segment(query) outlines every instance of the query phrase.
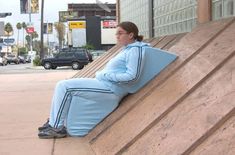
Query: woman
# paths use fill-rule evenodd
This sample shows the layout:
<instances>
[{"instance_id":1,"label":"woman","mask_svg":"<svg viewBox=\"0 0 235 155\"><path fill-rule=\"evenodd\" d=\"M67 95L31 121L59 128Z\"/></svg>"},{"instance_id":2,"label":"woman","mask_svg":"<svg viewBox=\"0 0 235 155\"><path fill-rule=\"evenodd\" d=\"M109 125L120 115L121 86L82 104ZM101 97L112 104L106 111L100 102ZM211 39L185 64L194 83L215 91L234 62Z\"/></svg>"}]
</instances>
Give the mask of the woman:
<instances>
[{"instance_id":1,"label":"woman","mask_svg":"<svg viewBox=\"0 0 235 155\"><path fill-rule=\"evenodd\" d=\"M116 36L118 44L120 44L124 46L121 52L107 63L106 67L102 70L97 72L95 78L81 78L65 80L58 82L56 86L52 102L50 117L48 121L43 126L38 128L39 132L39 138L61 138L67 136L68 134L72 136L84 136L101 121L117 107L121 99L129 93L127 86L137 84L143 67L144 57L141 48L148 45L142 42L143 36L139 36L137 26L131 22L122 22L117 27L117 31Z\"/></svg>"}]
</instances>

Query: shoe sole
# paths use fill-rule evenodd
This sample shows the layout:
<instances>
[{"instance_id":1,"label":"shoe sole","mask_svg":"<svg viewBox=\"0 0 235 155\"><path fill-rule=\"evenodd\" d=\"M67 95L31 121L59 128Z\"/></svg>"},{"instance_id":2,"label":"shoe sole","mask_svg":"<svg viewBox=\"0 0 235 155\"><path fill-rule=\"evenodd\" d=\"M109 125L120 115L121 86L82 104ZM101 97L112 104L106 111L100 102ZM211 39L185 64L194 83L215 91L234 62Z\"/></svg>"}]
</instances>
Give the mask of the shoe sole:
<instances>
[{"instance_id":1,"label":"shoe sole","mask_svg":"<svg viewBox=\"0 0 235 155\"><path fill-rule=\"evenodd\" d=\"M50 135L46 136L47 135L43 136L38 135L39 138L42 139L50 139L63 138L67 137L67 135L53 136L48 136Z\"/></svg>"}]
</instances>

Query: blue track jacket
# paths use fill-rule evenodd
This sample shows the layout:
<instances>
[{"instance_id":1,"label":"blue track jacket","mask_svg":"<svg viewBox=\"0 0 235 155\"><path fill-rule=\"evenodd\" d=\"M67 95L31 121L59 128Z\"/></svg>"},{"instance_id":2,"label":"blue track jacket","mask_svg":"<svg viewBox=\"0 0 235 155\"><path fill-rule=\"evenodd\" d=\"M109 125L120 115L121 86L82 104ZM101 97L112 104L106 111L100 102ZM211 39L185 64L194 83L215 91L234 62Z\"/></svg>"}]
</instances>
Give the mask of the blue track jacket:
<instances>
[{"instance_id":1,"label":"blue track jacket","mask_svg":"<svg viewBox=\"0 0 235 155\"><path fill-rule=\"evenodd\" d=\"M137 42L135 42L124 47L122 51L116 56L110 60L102 71L100 71L96 72L96 79L97 79L103 82L117 95L121 95L121 96L125 95L129 93L127 89L121 86L126 85L131 85L137 83L139 78L140 78L144 63L145 59L145 55L143 51L143 47L148 47L150 46L146 43L135 41Z\"/></svg>"}]
</instances>

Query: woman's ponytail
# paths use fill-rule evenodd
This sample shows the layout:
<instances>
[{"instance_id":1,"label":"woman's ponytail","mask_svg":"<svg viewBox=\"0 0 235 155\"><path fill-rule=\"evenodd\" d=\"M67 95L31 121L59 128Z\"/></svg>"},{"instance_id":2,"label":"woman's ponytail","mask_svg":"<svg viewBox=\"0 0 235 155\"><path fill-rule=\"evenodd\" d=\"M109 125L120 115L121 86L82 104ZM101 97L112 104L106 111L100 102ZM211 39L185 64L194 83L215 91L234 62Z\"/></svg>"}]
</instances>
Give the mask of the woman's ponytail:
<instances>
[{"instance_id":1,"label":"woman's ponytail","mask_svg":"<svg viewBox=\"0 0 235 155\"><path fill-rule=\"evenodd\" d=\"M144 37L141 35L137 35L137 37L135 39L138 41L142 41Z\"/></svg>"}]
</instances>

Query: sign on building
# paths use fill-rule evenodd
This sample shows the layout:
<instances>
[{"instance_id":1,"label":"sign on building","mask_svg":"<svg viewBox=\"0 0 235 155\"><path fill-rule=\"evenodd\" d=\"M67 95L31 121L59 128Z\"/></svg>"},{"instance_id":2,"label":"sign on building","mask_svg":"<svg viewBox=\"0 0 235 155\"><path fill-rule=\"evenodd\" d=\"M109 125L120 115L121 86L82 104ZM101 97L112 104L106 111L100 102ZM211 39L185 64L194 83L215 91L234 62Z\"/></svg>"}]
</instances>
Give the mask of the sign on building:
<instances>
[{"instance_id":1,"label":"sign on building","mask_svg":"<svg viewBox=\"0 0 235 155\"><path fill-rule=\"evenodd\" d=\"M85 21L77 21L75 22L69 22L69 29L83 28L86 28L86 24Z\"/></svg>"},{"instance_id":2,"label":"sign on building","mask_svg":"<svg viewBox=\"0 0 235 155\"><path fill-rule=\"evenodd\" d=\"M104 20L103 23L103 28L116 28L117 24L115 20Z\"/></svg>"}]
</instances>

